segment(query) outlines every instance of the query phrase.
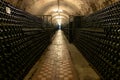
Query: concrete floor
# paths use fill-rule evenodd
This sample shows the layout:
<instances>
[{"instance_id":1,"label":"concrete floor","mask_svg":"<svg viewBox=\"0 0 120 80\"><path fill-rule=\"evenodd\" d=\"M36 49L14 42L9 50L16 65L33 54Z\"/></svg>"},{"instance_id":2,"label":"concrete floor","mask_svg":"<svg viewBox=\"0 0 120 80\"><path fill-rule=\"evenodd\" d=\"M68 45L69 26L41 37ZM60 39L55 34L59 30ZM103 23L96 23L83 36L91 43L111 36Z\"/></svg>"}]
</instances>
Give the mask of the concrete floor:
<instances>
[{"instance_id":1,"label":"concrete floor","mask_svg":"<svg viewBox=\"0 0 120 80\"><path fill-rule=\"evenodd\" d=\"M67 40L63 34L64 33L60 30L57 32L56 33L51 45L47 48L40 59L36 63L25 78L23 79L26 80L100 80L99 76L96 73L91 67L84 57L82 55L73 44L69 44Z\"/></svg>"}]
</instances>

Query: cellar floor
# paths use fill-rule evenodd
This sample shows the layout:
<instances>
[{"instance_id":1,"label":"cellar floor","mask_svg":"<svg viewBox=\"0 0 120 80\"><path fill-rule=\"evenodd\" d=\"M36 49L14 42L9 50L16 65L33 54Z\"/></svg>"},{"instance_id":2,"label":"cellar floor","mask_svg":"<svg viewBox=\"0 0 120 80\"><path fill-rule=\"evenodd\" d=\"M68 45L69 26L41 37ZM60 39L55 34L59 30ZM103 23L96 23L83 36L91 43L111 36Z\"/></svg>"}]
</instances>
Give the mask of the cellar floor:
<instances>
[{"instance_id":1,"label":"cellar floor","mask_svg":"<svg viewBox=\"0 0 120 80\"><path fill-rule=\"evenodd\" d=\"M50 46L48 46L48 47L45 51L41 57L36 63L24 79L25 80L100 80L99 76L96 73L89 64L86 60L73 44L69 44L62 31L60 30L58 31L57 31Z\"/></svg>"}]
</instances>

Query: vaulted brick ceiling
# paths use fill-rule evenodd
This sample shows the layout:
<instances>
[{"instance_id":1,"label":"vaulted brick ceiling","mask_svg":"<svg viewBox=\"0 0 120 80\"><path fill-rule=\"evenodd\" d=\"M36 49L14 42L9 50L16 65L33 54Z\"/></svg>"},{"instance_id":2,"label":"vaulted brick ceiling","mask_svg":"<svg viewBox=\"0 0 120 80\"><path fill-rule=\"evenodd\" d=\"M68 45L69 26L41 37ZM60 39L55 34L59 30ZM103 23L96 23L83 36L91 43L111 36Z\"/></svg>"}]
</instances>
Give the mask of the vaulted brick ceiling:
<instances>
[{"instance_id":1,"label":"vaulted brick ceiling","mask_svg":"<svg viewBox=\"0 0 120 80\"><path fill-rule=\"evenodd\" d=\"M67 22L69 17L69 15L87 15L96 11L115 2L119 0L7 0L5 0L11 3L15 6L17 6L17 7L22 9L28 12L37 16L42 15L52 15L54 19L55 18L58 16L61 16L61 18L63 22ZM59 1L59 11L58 10L58 1ZM58 15L58 11L59 13ZM55 22L55 19L54 20Z\"/></svg>"}]
</instances>

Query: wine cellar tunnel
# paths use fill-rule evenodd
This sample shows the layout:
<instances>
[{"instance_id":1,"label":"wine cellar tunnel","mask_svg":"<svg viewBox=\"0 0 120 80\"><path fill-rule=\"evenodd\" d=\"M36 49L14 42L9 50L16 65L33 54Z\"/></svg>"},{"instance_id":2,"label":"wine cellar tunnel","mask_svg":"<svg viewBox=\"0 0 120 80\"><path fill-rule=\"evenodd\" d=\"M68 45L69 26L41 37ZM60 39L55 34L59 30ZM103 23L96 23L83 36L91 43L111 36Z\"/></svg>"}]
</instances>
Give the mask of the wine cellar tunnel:
<instances>
[{"instance_id":1,"label":"wine cellar tunnel","mask_svg":"<svg viewBox=\"0 0 120 80\"><path fill-rule=\"evenodd\" d=\"M120 0L0 0L0 80L120 80Z\"/></svg>"}]
</instances>

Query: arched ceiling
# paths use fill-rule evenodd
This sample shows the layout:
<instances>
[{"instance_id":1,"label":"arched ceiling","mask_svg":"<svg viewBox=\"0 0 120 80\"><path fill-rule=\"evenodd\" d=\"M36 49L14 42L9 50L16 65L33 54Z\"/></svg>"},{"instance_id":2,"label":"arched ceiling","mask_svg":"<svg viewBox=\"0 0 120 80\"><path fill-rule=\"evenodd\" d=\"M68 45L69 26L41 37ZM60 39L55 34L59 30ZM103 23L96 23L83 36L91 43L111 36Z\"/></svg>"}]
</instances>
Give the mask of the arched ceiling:
<instances>
[{"instance_id":1,"label":"arched ceiling","mask_svg":"<svg viewBox=\"0 0 120 80\"><path fill-rule=\"evenodd\" d=\"M96 11L115 2L120 0L6 0L4 1L6 1L21 9L22 9L32 14L37 16L42 15L52 15L53 19L52 19L55 24L58 20L61 21L63 22L61 23L65 23L68 22L69 16L70 15L87 15ZM58 1L59 1L59 9L58 6ZM62 19L60 20L58 19Z\"/></svg>"},{"instance_id":2,"label":"arched ceiling","mask_svg":"<svg viewBox=\"0 0 120 80\"><path fill-rule=\"evenodd\" d=\"M27 11L35 15L52 15L53 17L53 23L56 19L56 22L60 21L55 17L62 16L61 18L58 19L61 19L62 23L64 22L62 21L68 22L68 19L69 15L77 15L79 12L81 8L81 7L78 6L81 4L83 4L82 0L79 5L76 5L78 3L76 2L77 0L38 0L36 1L35 1L33 5L26 8L26 12ZM58 4L59 5L59 11L58 9ZM58 1L59 1L59 4L58 3Z\"/></svg>"}]
</instances>

